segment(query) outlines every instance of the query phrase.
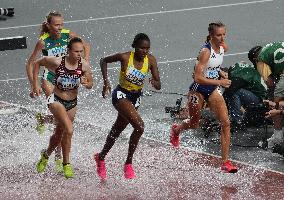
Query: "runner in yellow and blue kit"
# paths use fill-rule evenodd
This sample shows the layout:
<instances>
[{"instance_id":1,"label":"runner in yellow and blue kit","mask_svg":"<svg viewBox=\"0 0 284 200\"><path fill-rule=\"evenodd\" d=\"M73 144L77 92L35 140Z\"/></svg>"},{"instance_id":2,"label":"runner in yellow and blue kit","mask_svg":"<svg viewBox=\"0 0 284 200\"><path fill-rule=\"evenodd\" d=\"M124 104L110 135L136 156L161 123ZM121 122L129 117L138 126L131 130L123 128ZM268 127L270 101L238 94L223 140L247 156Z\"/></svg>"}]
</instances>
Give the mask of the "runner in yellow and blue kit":
<instances>
[{"instance_id":1,"label":"runner in yellow and blue kit","mask_svg":"<svg viewBox=\"0 0 284 200\"><path fill-rule=\"evenodd\" d=\"M26 65L26 69L29 81L32 87L33 76L32 78L33 64L40 53L41 51L43 56L54 56L58 57L63 56L67 54L67 44L71 38L78 37L77 34L67 29L63 29L63 16L58 12L54 11L49 13L46 17L46 21L42 25L41 35L37 43L33 52L28 60ZM46 97L50 96L52 94L54 87L54 73L44 69L42 77L42 82L41 86L44 92ZM42 116L41 113L37 113L36 117L38 121L37 131L40 133L43 133L45 129L44 122L53 123L53 115ZM58 147L55 152L55 156L56 168L57 171L62 171L61 147ZM89 44L83 40L85 60L89 63L90 49ZM30 95L33 99L34 95L31 89Z\"/></svg>"},{"instance_id":2,"label":"runner in yellow and blue kit","mask_svg":"<svg viewBox=\"0 0 284 200\"><path fill-rule=\"evenodd\" d=\"M149 54L150 44L150 39L146 34L140 33L135 36L132 46L135 50L135 52L118 53L104 58L100 62L104 83L102 95L105 99L107 93L111 90L107 75L107 63L117 62L121 62L121 69L120 73L119 84L113 92L112 95L112 103L118 112L118 116L110 132L107 137L106 142L101 152L94 155L97 166L97 173L101 179L106 179L106 174L105 157L112 147L122 131L123 131L130 122L134 130L130 138L129 144L128 155L124 167L124 175L126 179L131 179L136 177L132 165L132 159L140 138L144 131L144 123L137 110L140 104L140 98L147 72L150 71L152 75L151 83L154 88L159 90L161 86L157 63L155 57Z\"/></svg>"}]
</instances>

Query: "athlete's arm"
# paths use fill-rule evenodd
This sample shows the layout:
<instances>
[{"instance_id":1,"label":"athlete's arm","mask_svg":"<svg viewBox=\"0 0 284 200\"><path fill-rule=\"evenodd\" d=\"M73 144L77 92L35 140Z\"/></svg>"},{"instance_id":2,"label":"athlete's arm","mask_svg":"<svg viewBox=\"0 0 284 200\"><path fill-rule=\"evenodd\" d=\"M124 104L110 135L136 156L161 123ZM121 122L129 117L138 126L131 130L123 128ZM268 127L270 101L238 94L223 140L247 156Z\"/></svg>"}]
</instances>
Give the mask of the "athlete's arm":
<instances>
[{"instance_id":1,"label":"athlete's arm","mask_svg":"<svg viewBox=\"0 0 284 200\"><path fill-rule=\"evenodd\" d=\"M90 63L86 61L83 61L82 65L83 63L82 69L83 67L83 76L81 78L81 83L85 88L90 89L93 87L93 80L91 68L89 64Z\"/></svg>"},{"instance_id":2,"label":"athlete's arm","mask_svg":"<svg viewBox=\"0 0 284 200\"><path fill-rule=\"evenodd\" d=\"M197 63L195 67L194 75L194 79L196 83L204 85L217 85L217 86L221 85L226 88L230 86L231 81L227 79L223 79L219 80L209 79L204 77L204 73L205 67L208 61L210 56L210 52L209 49L205 48L203 48L200 53Z\"/></svg>"},{"instance_id":3,"label":"athlete's arm","mask_svg":"<svg viewBox=\"0 0 284 200\"><path fill-rule=\"evenodd\" d=\"M82 38L77 34L74 32L70 31L69 36L70 34L70 38L78 37L81 38L84 48L84 59L88 62L90 62L90 44L88 43Z\"/></svg>"},{"instance_id":4,"label":"athlete's arm","mask_svg":"<svg viewBox=\"0 0 284 200\"><path fill-rule=\"evenodd\" d=\"M107 70L107 64L110 63L116 62L120 61L121 62L121 66L122 68L125 64L126 57L125 54L121 53L116 53L118 54L111 55L100 59L100 65L103 78L103 82L104 82L102 94L103 98L105 98L107 94L111 92L111 87L108 79Z\"/></svg>"},{"instance_id":5,"label":"athlete's arm","mask_svg":"<svg viewBox=\"0 0 284 200\"><path fill-rule=\"evenodd\" d=\"M40 53L41 51L44 47L44 42L41 40L39 40L36 45L33 51L26 64L26 71L28 78L29 81L31 86L32 86L33 80L33 63L36 59Z\"/></svg>"},{"instance_id":6,"label":"athlete's arm","mask_svg":"<svg viewBox=\"0 0 284 200\"><path fill-rule=\"evenodd\" d=\"M32 83L33 89L33 91L34 95L39 96L40 96L40 88L38 84L38 76L40 68L40 66L44 66L49 70L54 72L57 67L59 64L58 59L60 58L54 57L42 57L34 62L33 75Z\"/></svg>"},{"instance_id":7,"label":"athlete's arm","mask_svg":"<svg viewBox=\"0 0 284 200\"><path fill-rule=\"evenodd\" d=\"M222 70L220 70L219 74L221 78L228 79L228 72L226 72Z\"/></svg>"},{"instance_id":8,"label":"athlete's arm","mask_svg":"<svg viewBox=\"0 0 284 200\"><path fill-rule=\"evenodd\" d=\"M148 56L150 65L150 70L152 75L152 79L151 77L150 81L152 85L156 90L160 90L161 89L161 85L159 73L157 65L157 62L154 56L150 55Z\"/></svg>"}]
</instances>

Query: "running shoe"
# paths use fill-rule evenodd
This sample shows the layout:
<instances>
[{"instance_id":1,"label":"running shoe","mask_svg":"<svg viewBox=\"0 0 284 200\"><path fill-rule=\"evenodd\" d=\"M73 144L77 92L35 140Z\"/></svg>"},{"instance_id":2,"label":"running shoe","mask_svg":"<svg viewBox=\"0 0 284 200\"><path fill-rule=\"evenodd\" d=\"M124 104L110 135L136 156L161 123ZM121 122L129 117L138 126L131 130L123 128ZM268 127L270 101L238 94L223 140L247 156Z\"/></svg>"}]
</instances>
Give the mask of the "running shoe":
<instances>
[{"instance_id":1,"label":"running shoe","mask_svg":"<svg viewBox=\"0 0 284 200\"><path fill-rule=\"evenodd\" d=\"M229 161L226 162L222 164L224 165L221 166L221 170L226 173L235 173L239 170Z\"/></svg>"},{"instance_id":2,"label":"running shoe","mask_svg":"<svg viewBox=\"0 0 284 200\"><path fill-rule=\"evenodd\" d=\"M126 164L124 167L124 175L126 179L134 179L135 178L135 174L132 164Z\"/></svg>"},{"instance_id":3,"label":"running shoe","mask_svg":"<svg viewBox=\"0 0 284 200\"><path fill-rule=\"evenodd\" d=\"M176 148L178 148L180 143L179 138L179 134L175 133L174 130L174 129L179 125L175 123L171 126L170 135L170 143Z\"/></svg>"},{"instance_id":4,"label":"running shoe","mask_svg":"<svg viewBox=\"0 0 284 200\"><path fill-rule=\"evenodd\" d=\"M43 118L42 114L38 112L39 113L36 113L35 117L37 121L37 124L36 129L39 134L43 134L45 131L45 127Z\"/></svg>"},{"instance_id":5,"label":"running shoe","mask_svg":"<svg viewBox=\"0 0 284 200\"><path fill-rule=\"evenodd\" d=\"M71 164L67 164L63 166L63 170L65 178L73 178L74 176L73 170L71 166Z\"/></svg>"},{"instance_id":6,"label":"running shoe","mask_svg":"<svg viewBox=\"0 0 284 200\"><path fill-rule=\"evenodd\" d=\"M46 155L46 150L43 150L41 153L41 158L38 162L36 168L37 168L37 172L39 173L43 173L44 172L48 162L48 157Z\"/></svg>"},{"instance_id":7,"label":"running shoe","mask_svg":"<svg viewBox=\"0 0 284 200\"><path fill-rule=\"evenodd\" d=\"M100 160L99 157L99 153L98 153L94 155L94 158L96 162L97 169L97 173L99 177L103 180L106 180L107 176L106 174L106 170L105 161Z\"/></svg>"},{"instance_id":8,"label":"running shoe","mask_svg":"<svg viewBox=\"0 0 284 200\"><path fill-rule=\"evenodd\" d=\"M61 173L65 170L63 170L62 159L60 158L58 159L57 157L55 160L55 168L56 172Z\"/></svg>"}]
</instances>

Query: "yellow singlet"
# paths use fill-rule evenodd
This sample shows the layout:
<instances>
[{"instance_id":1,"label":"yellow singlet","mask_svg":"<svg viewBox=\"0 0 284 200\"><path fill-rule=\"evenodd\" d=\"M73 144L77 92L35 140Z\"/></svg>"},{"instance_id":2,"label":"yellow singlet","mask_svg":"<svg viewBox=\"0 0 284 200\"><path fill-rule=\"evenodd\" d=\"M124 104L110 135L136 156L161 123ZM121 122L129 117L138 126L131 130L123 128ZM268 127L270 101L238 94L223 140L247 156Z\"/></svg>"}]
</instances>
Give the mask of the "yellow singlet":
<instances>
[{"instance_id":1,"label":"yellow singlet","mask_svg":"<svg viewBox=\"0 0 284 200\"><path fill-rule=\"evenodd\" d=\"M144 85L144 81L147 74L149 70L149 63L148 58L146 55L143 61L143 65L141 69L142 70L139 70L135 68L133 63L134 57L134 52L131 52L129 59L128 64L126 71L120 71L119 84L121 87L129 91L137 91L142 89Z\"/></svg>"}]
</instances>

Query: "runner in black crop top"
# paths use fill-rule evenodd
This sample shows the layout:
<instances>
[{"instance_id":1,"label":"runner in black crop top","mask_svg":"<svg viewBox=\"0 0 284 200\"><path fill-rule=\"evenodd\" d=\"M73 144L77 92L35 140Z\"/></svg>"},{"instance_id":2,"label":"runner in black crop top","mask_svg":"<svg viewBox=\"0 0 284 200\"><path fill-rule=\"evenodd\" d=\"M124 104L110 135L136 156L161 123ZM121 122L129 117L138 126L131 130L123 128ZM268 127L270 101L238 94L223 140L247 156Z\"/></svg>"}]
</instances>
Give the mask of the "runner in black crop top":
<instances>
[{"instance_id":1,"label":"runner in black crop top","mask_svg":"<svg viewBox=\"0 0 284 200\"><path fill-rule=\"evenodd\" d=\"M61 90L65 90L63 91L69 90L73 90L78 88L80 84L80 80L82 75L82 66L81 57L78 61L78 65L77 69L73 70L66 68L65 64L66 64L65 60L66 56L65 55L62 59L61 63L54 73L56 73L55 80L56 87Z\"/></svg>"},{"instance_id":2,"label":"runner in black crop top","mask_svg":"<svg viewBox=\"0 0 284 200\"><path fill-rule=\"evenodd\" d=\"M40 66L44 66L49 70L56 74L56 86L52 94L48 98L48 106L56 121L56 130L52 136L49 144L47 150L42 153L40 159L37 164L37 172L44 172L47 164L48 158L54 150L56 146L61 143L62 144L63 160L63 170L65 178L71 178L74 176L72 168L69 162L72 134L73 136L73 122L77 109L76 107L77 103L78 88L80 84L88 89L92 89L93 81L91 73L91 69L88 62L81 58L83 54L83 44L81 38L72 38L67 46L69 55L62 57L44 57L36 61L34 65L33 78L33 91L36 96L40 96L40 88L38 84L38 75Z\"/></svg>"}]
</instances>

